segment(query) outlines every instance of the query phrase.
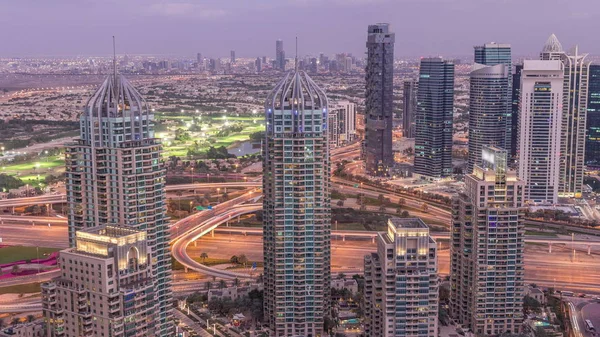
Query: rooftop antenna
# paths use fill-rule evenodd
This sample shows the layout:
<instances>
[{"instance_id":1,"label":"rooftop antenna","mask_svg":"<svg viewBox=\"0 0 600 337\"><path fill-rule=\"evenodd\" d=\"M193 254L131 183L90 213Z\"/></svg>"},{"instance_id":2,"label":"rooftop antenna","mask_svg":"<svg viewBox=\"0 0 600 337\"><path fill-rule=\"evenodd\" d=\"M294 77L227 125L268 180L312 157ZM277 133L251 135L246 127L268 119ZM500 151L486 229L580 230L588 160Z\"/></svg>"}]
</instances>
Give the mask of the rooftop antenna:
<instances>
[{"instance_id":1,"label":"rooftop antenna","mask_svg":"<svg viewBox=\"0 0 600 337\"><path fill-rule=\"evenodd\" d=\"M296 35L295 44L295 72L299 71L298 70L298 39Z\"/></svg>"},{"instance_id":2,"label":"rooftop antenna","mask_svg":"<svg viewBox=\"0 0 600 337\"><path fill-rule=\"evenodd\" d=\"M113 64L114 82L115 86L117 81L117 77L116 54L116 48L115 37L114 35L112 36L113 40Z\"/></svg>"}]
</instances>

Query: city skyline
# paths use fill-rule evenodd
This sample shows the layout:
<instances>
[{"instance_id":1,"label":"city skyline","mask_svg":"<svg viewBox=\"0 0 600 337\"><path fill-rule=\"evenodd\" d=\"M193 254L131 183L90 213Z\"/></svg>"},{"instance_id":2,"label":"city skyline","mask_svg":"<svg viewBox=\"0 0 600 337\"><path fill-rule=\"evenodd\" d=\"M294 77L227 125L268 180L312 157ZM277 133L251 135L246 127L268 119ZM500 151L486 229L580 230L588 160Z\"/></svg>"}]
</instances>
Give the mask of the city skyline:
<instances>
[{"instance_id":1,"label":"city skyline","mask_svg":"<svg viewBox=\"0 0 600 337\"><path fill-rule=\"evenodd\" d=\"M2 56L85 55L107 55L111 52L102 44L95 43L119 30L120 53L194 55L198 49L209 50L215 55L227 56L230 50L235 49L238 57L254 57L265 54L272 49L272 40L292 41L296 35L302 43L299 55L324 53L329 54L345 51L361 56L364 52L364 25L375 22L388 22L399 32L412 32L401 36L395 50L396 55L417 56L438 56L441 51L447 56L468 55L471 48L482 41L494 41L512 44L515 55L534 55L539 48L537 43L550 33L555 33L564 41L570 41L564 46L569 48L577 42L591 54L600 54L600 48L594 42L593 34L580 34L596 28L595 21L600 15L600 8L591 0L564 2L557 0L543 3L539 0L529 1L525 4L512 0L497 4L487 1L459 1L445 0L416 1L358 0L346 2L334 1L295 0L286 2L264 1L259 4L236 1L221 3L210 1L200 3L193 1L168 1L144 2L137 0L126 3L111 1L86 1L86 7L76 7L72 0L59 0L51 4L35 3L35 11L31 10L32 0L0 5L0 10L6 14L0 21L6 29L19 31L19 34L6 34L0 38L0 42L4 47ZM282 28L274 36L270 25L264 25L264 17L276 18L275 25L284 20L284 13L293 9L295 14L289 27L305 21L310 16L316 24L299 29ZM414 32L409 29L422 21L442 22L445 28L441 30L436 25ZM496 16L473 17L470 13L478 10L495 11ZM337 18L335 27L327 23L332 16ZM556 23L552 25L534 23L541 20ZM502 19L508 15L512 18L509 25ZM203 34L214 30L219 29L221 34ZM479 26L478 30L472 30L473 25ZM358 19L355 13L362 13ZM77 34L72 30L76 25ZM526 29L529 34L521 34Z\"/></svg>"}]
</instances>

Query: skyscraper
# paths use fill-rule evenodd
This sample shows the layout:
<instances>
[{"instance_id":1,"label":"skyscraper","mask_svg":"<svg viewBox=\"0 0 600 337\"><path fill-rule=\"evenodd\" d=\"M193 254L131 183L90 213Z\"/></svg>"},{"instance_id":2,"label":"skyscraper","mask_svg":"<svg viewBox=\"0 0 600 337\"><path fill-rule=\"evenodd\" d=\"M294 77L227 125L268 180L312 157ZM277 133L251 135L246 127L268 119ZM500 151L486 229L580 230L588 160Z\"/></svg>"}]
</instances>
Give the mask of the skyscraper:
<instances>
[{"instance_id":1,"label":"skyscraper","mask_svg":"<svg viewBox=\"0 0 600 337\"><path fill-rule=\"evenodd\" d=\"M404 81L403 92L403 114L402 118L403 126L403 133L404 137L409 138L414 138L415 128L415 116L417 104L417 90L418 82L412 79Z\"/></svg>"},{"instance_id":2,"label":"skyscraper","mask_svg":"<svg viewBox=\"0 0 600 337\"><path fill-rule=\"evenodd\" d=\"M231 64L235 64L236 62L236 57L235 50L231 50L230 53L230 62Z\"/></svg>"},{"instance_id":3,"label":"skyscraper","mask_svg":"<svg viewBox=\"0 0 600 337\"><path fill-rule=\"evenodd\" d=\"M417 108L415 116L415 148L414 173L421 177L429 179L438 179L453 174L452 159L453 106L454 94L454 65L451 61L447 61L440 58L423 58L420 63L419 80L417 95Z\"/></svg>"},{"instance_id":4,"label":"skyscraper","mask_svg":"<svg viewBox=\"0 0 600 337\"><path fill-rule=\"evenodd\" d=\"M283 48L283 42L281 39L277 40L276 41L276 46L275 63L275 67L276 69L285 70L285 52Z\"/></svg>"},{"instance_id":5,"label":"skyscraper","mask_svg":"<svg viewBox=\"0 0 600 337\"><path fill-rule=\"evenodd\" d=\"M368 29L367 44L366 87L365 113L366 125L364 148L367 172L372 175L383 176L387 175L394 164L392 146L393 108L393 71L395 34L389 31L389 24L383 23L374 25L369 25Z\"/></svg>"},{"instance_id":6,"label":"skyscraper","mask_svg":"<svg viewBox=\"0 0 600 337\"><path fill-rule=\"evenodd\" d=\"M470 90L468 155L467 174L471 173L476 165L481 165L482 148L487 145L491 145L504 148L507 143L507 131L512 125L508 120L511 113L512 103L512 92L509 88L510 67L502 63L489 66L475 63L470 74Z\"/></svg>"},{"instance_id":7,"label":"skyscraper","mask_svg":"<svg viewBox=\"0 0 600 337\"><path fill-rule=\"evenodd\" d=\"M390 218L388 222L388 231L377 234L377 253L366 254L364 263L365 279L364 297L365 305L365 335L369 337L384 337L407 336L434 337L438 335L438 283L436 243L429 234L429 228L420 218Z\"/></svg>"},{"instance_id":8,"label":"skyscraper","mask_svg":"<svg viewBox=\"0 0 600 337\"><path fill-rule=\"evenodd\" d=\"M589 71L589 88L587 114L587 134L585 154L585 162L589 165L596 167L600 166L600 65L591 64Z\"/></svg>"},{"instance_id":9,"label":"skyscraper","mask_svg":"<svg viewBox=\"0 0 600 337\"><path fill-rule=\"evenodd\" d=\"M256 71L260 73L261 71L262 73L262 59L259 57L257 57L255 61L255 63Z\"/></svg>"},{"instance_id":10,"label":"skyscraper","mask_svg":"<svg viewBox=\"0 0 600 337\"><path fill-rule=\"evenodd\" d=\"M562 63L557 60L552 61L526 60L522 71L521 89L521 106L519 126L519 155L518 176L526 183L525 200L536 202L556 204L558 199L560 149L563 95L563 78L564 72Z\"/></svg>"},{"instance_id":11,"label":"skyscraper","mask_svg":"<svg viewBox=\"0 0 600 337\"><path fill-rule=\"evenodd\" d=\"M173 336L174 330L171 321L171 264L164 189L166 172L161 159L162 146L160 140L154 137L154 114L144 99L126 78L116 73L107 77L88 101L80 118L80 138L73 143L66 145L66 193L69 206L69 239L71 247L75 247L77 230L104 225L124 226L147 233L147 244L151 253L154 296L157 305L156 336Z\"/></svg>"},{"instance_id":12,"label":"skyscraper","mask_svg":"<svg viewBox=\"0 0 600 337\"><path fill-rule=\"evenodd\" d=\"M102 226L76 231L75 236L75 246L60 252L60 262L61 276L51 281L42 284L42 303L46 328L46 337L110 336L159 336L161 327L157 322L158 311L152 279L152 262L150 250L147 246L147 232L135 231L124 227Z\"/></svg>"},{"instance_id":13,"label":"skyscraper","mask_svg":"<svg viewBox=\"0 0 600 337\"><path fill-rule=\"evenodd\" d=\"M553 33L547 41L540 55L542 60L560 60L564 66L564 79L563 102L561 151L559 186L559 196L568 197L581 197L583 185L586 132L586 124L588 97L588 86L590 62L586 61L587 54L580 54L577 45L568 52L564 52L560 43Z\"/></svg>"},{"instance_id":14,"label":"skyscraper","mask_svg":"<svg viewBox=\"0 0 600 337\"><path fill-rule=\"evenodd\" d=\"M199 66L201 66L203 62L202 56L201 53L197 53L197 62Z\"/></svg>"},{"instance_id":15,"label":"skyscraper","mask_svg":"<svg viewBox=\"0 0 600 337\"><path fill-rule=\"evenodd\" d=\"M465 177L465 191L453 199L453 218L451 234L451 255L450 278L451 286L450 307L451 315L456 322L479 336L518 333L523 319L523 307L524 277L523 260L524 244L523 201L524 183L518 179L515 172L507 170L507 154L505 150L493 147L484 146L482 150L482 165L475 165L473 173Z\"/></svg>"},{"instance_id":16,"label":"skyscraper","mask_svg":"<svg viewBox=\"0 0 600 337\"><path fill-rule=\"evenodd\" d=\"M267 126L263 149L265 174L263 178L264 292L265 317L275 336L324 336L324 317L330 315L330 164L328 142L328 101L326 95L305 72L296 70L287 73L268 96L265 105L265 114Z\"/></svg>"},{"instance_id":17,"label":"skyscraper","mask_svg":"<svg viewBox=\"0 0 600 337\"><path fill-rule=\"evenodd\" d=\"M511 135L514 137L510 144L509 161L509 166L513 166L514 160L517 155L517 150L519 146L517 139L519 132L518 127L520 106L521 74L523 68L523 64L517 64L514 68L514 72L512 76L512 102L511 125Z\"/></svg>"}]
</instances>

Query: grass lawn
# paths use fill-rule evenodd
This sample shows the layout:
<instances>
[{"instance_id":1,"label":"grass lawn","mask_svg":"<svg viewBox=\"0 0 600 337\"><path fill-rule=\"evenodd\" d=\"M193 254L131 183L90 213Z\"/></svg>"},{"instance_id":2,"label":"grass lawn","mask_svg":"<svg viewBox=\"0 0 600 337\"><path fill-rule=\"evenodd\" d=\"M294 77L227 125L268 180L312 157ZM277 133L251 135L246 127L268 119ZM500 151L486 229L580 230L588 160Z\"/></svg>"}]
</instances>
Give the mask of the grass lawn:
<instances>
[{"instance_id":1,"label":"grass lawn","mask_svg":"<svg viewBox=\"0 0 600 337\"><path fill-rule=\"evenodd\" d=\"M24 260L36 259L38 256L36 251L36 247L11 246L9 247L4 247L0 248L0 264L3 264L17 261ZM48 254L60 250L55 248L51 248L39 247L39 258L43 258L45 253Z\"/></svg>"},{"instance_id":2,"label":"grass lawn","mask_svg":"<svg viewBox=\"0 0 600 337\"><path fill-rule=\"evenodd\" d=\"M64 158L52 157L47 162L45 158L36 159L35 161L21 163L10 165L4 166L6 171L14 171L18 172L23 171L29 171L27 170L35 171L54 168L57 167L64 166Z\"/></svg>"},{"instance_id":3,"label":"grass lawn","mask_svg":"<svg viewBox=\"0 0 600 337\"><path fill-rule=\"evenodd\" d=\"M31 283L29 284L24 284L6 287L0 287L0 295L7 294L23 294L36 293L40 293L41 290L40 283Z\"/></svg>"}]
</instances>

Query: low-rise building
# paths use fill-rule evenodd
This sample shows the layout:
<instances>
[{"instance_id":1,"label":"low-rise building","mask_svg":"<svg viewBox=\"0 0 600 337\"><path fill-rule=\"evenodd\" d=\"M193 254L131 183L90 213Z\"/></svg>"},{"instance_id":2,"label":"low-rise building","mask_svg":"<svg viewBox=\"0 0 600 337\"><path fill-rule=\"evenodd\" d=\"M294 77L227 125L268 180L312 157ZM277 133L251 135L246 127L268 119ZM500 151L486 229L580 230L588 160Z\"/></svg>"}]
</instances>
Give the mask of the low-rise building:
<instances>
[{"instance_id":1,"label":"low-rise building","mask_svg":"<svg viewBox=\"0 0 600 337\"><path fill-rule=\"evenodd\" d=\"M365 256L365 293L364 297L365 325L365 336L372 337L414 336L425 337L433 337L438 335L438 301L439 303L437 264L437 249L435 240L429 235L429 228L420 218L393 218L388 220L388 232L378 233L377 240L377 252Z\"/></svg>"},{"instance_id":2,"label":"low-rise building","mask_svg":"<svg viewBox=\"0 0 600 337\"><path fill-rule=\"evenodd\" d=\"M349 290L350 292L354 294L358 292L358 284L356 280L354 279L349 279L343 278L345 279L335 279L331 281L331 288L340 290L345 289Z\"/></svg>"},{"instance_id":3,"label":"low-rise building","mask_svg":"<svg viewBox=\"0 0 600 337\"><path fill-rule=\"evenodd\" d=\"M61 250L59 257L61 276L42 284L42 301L47 337L111 336L115 337L130 336L154 336L157 310L157 302L152 281L150 251L147 245L146 233L116 226L101 226L75 232L75 248Z\"/></svg>"}]
</instances>

